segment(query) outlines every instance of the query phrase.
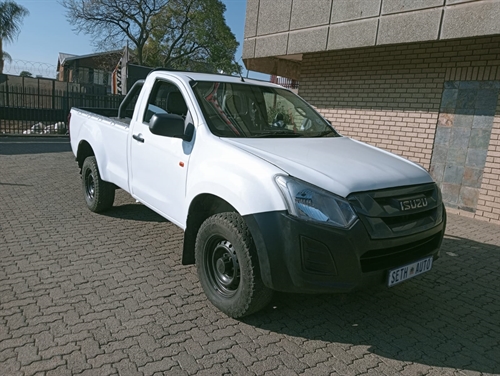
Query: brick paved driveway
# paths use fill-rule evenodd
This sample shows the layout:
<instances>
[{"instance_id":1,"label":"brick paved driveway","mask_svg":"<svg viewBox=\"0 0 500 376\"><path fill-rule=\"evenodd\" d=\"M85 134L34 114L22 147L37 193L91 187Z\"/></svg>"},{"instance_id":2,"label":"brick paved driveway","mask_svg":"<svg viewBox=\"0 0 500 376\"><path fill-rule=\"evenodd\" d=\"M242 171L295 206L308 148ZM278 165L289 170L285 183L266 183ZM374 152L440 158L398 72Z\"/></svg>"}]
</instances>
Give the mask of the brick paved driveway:
<instances>
[{"instance_id":1,"label":"brick paved driveway","mask_svg":"<svg viewBox=\"0 0 500 376\"><path fill-rule=\"evenodd\" d=\"M441 258L430 273L391 289L378 288L349 295L318 296L277 294L268 309L241 321L228 318L213 308L202 293L194 267L179 265L183 232L119 190L114 208L104 215L93 214L84 206L77 167L65 139L31 139L0 138L0 375L126 375L183 374L212 375L237 374L296 375L360 374L383 375L453 375L500 374L500 227L451 215Z\"/></svg>"}]
</instances>

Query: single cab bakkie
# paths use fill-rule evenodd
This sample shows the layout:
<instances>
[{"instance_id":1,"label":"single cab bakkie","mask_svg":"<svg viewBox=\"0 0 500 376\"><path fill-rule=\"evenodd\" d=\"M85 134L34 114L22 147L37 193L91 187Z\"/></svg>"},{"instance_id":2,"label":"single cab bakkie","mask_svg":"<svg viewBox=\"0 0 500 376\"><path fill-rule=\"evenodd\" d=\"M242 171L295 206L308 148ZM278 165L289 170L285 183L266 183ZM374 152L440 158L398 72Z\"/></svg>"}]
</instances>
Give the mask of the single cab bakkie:
<instances>
[{"instance_id":1,"label":"single cab bakkie","mask_svg":"<svg viewBox=\"0 0 500 376\"><path fill-rule=\"evenodd\" d=\"M270 83L222 75L156 70L130 90L116 114L103 110L99 113L73 108L70 114L70 131L71 145L81 171L84 196L90 210L98 212L111 208L117 187L127 191L136 199L185 231L182 264L196 264L200 282L209 300L229 316L241 317L257 311L269 303L273 291L312 293L348 292L366 285L383 284L390 287L429 270L437 257L445 230L446 216L439 189L424 168L393 154L341 135L307 103L291 91Z\"/></svg>"}]
</instances>

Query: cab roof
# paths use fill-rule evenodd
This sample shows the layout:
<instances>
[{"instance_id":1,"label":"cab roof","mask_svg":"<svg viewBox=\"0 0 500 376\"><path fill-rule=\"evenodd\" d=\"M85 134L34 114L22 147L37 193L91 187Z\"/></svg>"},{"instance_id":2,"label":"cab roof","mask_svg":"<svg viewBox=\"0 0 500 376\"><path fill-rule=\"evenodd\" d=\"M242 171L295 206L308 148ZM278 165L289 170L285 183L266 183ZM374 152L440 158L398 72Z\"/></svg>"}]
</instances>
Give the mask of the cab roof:
<instances>
[{"instance_id":1,"label":"cab roof","mask_svg":"<svg viewBox=\"0 0 500 376\"><path fill-rule=\"evenodd\" d=\"M201 81L224 82L231 83L248 84L273 87L278 88L283 88L283 87L269 82L260 80L245 78L238 76L233 76L222 74L199 73L197 72L185 72L181 71L169 70L158 69L153 71L149 74L154 74L158 77L177 77L187 82L192 81Z\"/></svg>"}]
</instances>

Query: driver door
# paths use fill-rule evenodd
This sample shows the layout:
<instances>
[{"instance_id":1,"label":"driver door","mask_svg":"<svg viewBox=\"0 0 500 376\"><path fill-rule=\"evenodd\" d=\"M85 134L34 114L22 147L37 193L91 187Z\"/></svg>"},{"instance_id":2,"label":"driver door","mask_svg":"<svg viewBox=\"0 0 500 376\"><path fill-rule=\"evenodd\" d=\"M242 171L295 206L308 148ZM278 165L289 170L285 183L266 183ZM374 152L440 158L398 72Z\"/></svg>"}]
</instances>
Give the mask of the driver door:
<instances>
[{"instance_id":1,"label":"driver door","mask_svg":"<svg viewBox=\"0 0 500 376\"><path fill-rule=\"evenodd\" d=\"M186 145L195 141L186 142L179 138L168 137L153 134L149 128L149 122L154 113L167 113L181 115L185 120L185 126L191 118L189 109L186 103L185 97L177 85L172 82L158 79L155 83L151 92L146 109L141 119L137 119L133 124L130 152L130 187L132 195L137 199L161 214L173 222L182 227L185 221L183 217L185 198L185 187L190 155L191 145Z\"/></svg>"}]
</instances>

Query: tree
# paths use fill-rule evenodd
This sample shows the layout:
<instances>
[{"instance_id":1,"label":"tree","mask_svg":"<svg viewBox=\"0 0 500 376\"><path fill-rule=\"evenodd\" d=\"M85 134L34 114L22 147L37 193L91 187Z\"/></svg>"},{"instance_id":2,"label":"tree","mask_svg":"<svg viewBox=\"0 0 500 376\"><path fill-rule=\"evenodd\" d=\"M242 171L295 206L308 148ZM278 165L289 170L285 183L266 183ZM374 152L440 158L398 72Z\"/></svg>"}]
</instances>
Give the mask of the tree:
<instances>
[{"instance_id":1,"label":"tree","mask_svg":"<svg viewBox=\"0 0 500 376\"><path fill-rule=\"evenodd\" d=\"M232 61L238 45L235 37L231 32L224 19L225 5L219 0L137 0L129 1L107 0L59 0L67 10L67 20L75 26L75 31L82 32L92 36L94 45L99 49L108 50L123 47L126 40L131 42L137 62L142 65L177 67L184 69L223 70L227 72L239 72L241 67Z\"/></svg>"},{"instance_id":2,"label":"tree","mask_svg":"<svg viewBox=\"0 0 500 376\"><path fill-rule=\"evenodd\" d=\"M3 73L4 63L5 58L10 60L10 56L3 49L3 42L13 42L20 32L21 25L24 18L30 13L26 8L12 1L2 1L0 4L0 73Z\"/></svg>"},{"instance_id":3,"label":"tree","mask_svg":"<svg viewBox=\"0 0 500 376\"><path fill-rule=\"evenodd\" d=\"M60 0L61 4L67 9L67 18L77 32L83 32L91 36L95 46L102 50L109 50L124 46L125 40L130 40L135 47L136 56L139 64L143 64L143 48L150 36L152 29L152 18L160 12L170 0L140 0L128 1L106 0Z\"/></svg>"},{"instance_id":4,"label":"tree","mask_svg":"<svg viewBox=\"0 0 500 376\"><path fill-rule=\"evenodd\" d=\"M223 71L227 73L238 73L242 70L238 63L234 62L234 55L239 44L227 25L224 17L225 5L219 0L170 0L160 13L152 17L152 30L151 37L144 49L144 59L147 64L153 66L161 66L180 69L186 69L206 71Z\"/></svg>"},{"instance_id":5,"label":"tree","mask_svg":"<svg viewBox=\"0 0 500 376\"><path fill-rule=\"evenodd\" d=\"M27 71L21 71L19 75L21 77L31 77L33 76L31 72Z\"/></svg>"}]
</instances>

